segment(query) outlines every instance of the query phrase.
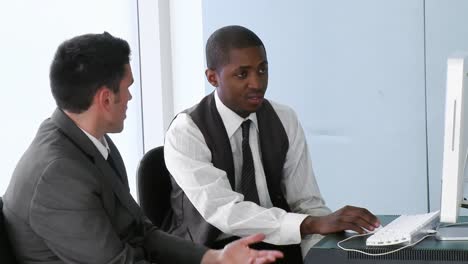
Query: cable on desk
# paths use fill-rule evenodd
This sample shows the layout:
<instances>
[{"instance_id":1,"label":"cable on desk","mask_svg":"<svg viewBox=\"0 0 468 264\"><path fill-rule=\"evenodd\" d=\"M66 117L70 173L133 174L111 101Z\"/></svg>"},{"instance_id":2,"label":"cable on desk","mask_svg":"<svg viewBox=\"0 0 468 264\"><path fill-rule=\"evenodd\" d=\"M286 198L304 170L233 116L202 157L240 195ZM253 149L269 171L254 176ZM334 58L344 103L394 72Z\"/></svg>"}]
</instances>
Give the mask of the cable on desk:
<instances>
[{"instance_id":1,"label":"cable on desk","mask_svg":"<svg viewBox=\"0 0 468 264\"><path fill-rule=\"evenodd\" d=\"M431 236L435 236L436 231L434 230L429 230L427 235L423 237L417 241L411 244L406 245L397 249L389 251L390 252L376 253L369 253L362 250L356 249L346 248L340 245L343 243L354 238L364 236L372 235L372 233L364 234L359 234L346 238L342 240L337 243L337 247L345 251L362 253L362 254L370 256L381 256L395 253L406 248L411 247L417 244L426 238Z\"/></svg>"},{"instance_id":2,"label":"cable on desk","mask_svg":"<svg viewBox=\"0 0 468 264\"><path fill-rule=\"evenodd\" d=\"M458 222L460 223L444 224L439 224L439 227L438 225L437 229L446 227L457 226L468 225L468 222Z\"/></svg>"}]
</instances>

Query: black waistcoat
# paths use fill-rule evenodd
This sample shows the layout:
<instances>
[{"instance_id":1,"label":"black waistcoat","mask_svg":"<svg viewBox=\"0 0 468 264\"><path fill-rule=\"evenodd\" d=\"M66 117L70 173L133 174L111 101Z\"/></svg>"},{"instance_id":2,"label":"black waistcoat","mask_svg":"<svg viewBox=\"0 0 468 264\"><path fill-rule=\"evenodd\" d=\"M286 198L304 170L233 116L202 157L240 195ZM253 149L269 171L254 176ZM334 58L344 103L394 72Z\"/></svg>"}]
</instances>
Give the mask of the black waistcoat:
<instances>
[{"instance_id":1,"label":"black waistcoat","mask_svg":"<svg viewBox=\"0 0 468 264\"><path fill-rule=\"evenodd\" d=\"M259 137L262 156L262 161L264 169L268 190L273 206L278 207L290 212L290 208L285 199L281 189L282 172L289 146L288 138L284 128L278 116L269 102L266 99L256 113L259 127ZM235 178L232 152L230 142L224 125L215 105L214 93L212 93L201 100L200 103L189 109L183 112L190 115L192 119L202 133L206 143L211 152L212 162L215 167L226 172L231 186L234 191L235 187ZM183 191L171 177L172 186L173 190L171 196L171 205L174 213L169 232L184 238L189 239L197 243L209 246L219 237L220 230L206 222L185 195Z\"/></svg>"}]
</instances>

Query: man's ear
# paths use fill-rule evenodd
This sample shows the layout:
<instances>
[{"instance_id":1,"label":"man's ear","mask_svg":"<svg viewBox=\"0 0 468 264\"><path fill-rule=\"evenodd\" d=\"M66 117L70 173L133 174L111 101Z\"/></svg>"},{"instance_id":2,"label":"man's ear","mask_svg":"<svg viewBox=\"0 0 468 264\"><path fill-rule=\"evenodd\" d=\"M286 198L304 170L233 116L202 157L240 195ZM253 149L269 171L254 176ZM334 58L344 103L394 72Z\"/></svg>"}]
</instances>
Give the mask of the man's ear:
<instances>
[{"instance_id":1,"label":"man's ear","mask_svg":"<svg viewBox=\"0 0 468 264\"><path fill-rule=\"evenodd\" d=\"M210 69L206 69L205 73L207 80L212 86L217 87L218 87L218 79L217 72L214 70Z\"/></svg>"},{"instance_id":2,"label":"man's ear","mask_svg":"<svg viewBox=\"0 0 468 264\"><path fill-rule=\"evenodd\" d=\"M94 101L93 103L97 106L102 109L108 109L110 104L112 103L112 97L113 93L110 89L105 86L101 86L97 91L94 97Z\"/></svg>"}]
</instances>

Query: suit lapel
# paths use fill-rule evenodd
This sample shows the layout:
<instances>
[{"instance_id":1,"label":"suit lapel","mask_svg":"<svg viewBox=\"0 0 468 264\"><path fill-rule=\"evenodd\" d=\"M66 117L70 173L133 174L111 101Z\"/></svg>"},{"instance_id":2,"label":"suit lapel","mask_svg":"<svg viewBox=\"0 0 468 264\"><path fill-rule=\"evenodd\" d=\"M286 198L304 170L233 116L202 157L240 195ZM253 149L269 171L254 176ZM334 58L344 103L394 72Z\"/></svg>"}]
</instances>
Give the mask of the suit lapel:
<instances>
[{"instance_id":1,"label":"suit lapel","mask_svg":"<svg viewBox=\"0 0 468 264\"><path fill-rule=\"evenodd\" d=\"M106 160L102 156L95 159L95 163L96 167L102 172L103 179L113 190L116 195L122 203L131 213L136 219L141 219L142 215L141 210L132 197L129 192L128 185L124 185L117 174L110 166Z\"/></svg>"},{"instance_id":2,"label":"suit lapel","mask_svg":"<svg viewBox=\"0 0 468 264\"><path fill-rule=\"evenodd\" d=\"M118 173L122 180L122 181L128 190L129 192L128 180L124 163L122 158L117 148L113 142L108 135L105 135L106 140L108 144L110 151L110 156L114 162Z\"/></svg>"},{"instance_id":3,"label":"suit lapel","mask_svg":"<svg viewBox=\"0 0 468 264\"><path fill-rule=\"evenodd\" d=\"M71 119L60 109L56 109L52 116L52 120L63 132L83 153L87 155L90 159L101 172L102 179L107 186L110 186L115 194L121 202L137 220L140 220L142 216L142 211L129 193L128 182L123 161L117 149L109 137L105 136L111 150L111 154L116 164L120 176L114 171L95 146L91 141ZM119 180L119 177L122 177L123 181Z\"/></svg>"}]
</instances>

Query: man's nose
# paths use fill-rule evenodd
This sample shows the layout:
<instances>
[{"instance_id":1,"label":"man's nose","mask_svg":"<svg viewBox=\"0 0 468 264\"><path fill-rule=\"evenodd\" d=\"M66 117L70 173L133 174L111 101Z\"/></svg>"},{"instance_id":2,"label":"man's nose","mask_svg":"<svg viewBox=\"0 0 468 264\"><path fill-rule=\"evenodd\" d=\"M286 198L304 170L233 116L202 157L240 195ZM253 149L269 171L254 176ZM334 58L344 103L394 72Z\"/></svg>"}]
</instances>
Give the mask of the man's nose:
<instances>
[{"instance_id":1,"label":"man's nose","mask_svg":"<svg viewBox=\"0 0 468 264\"><path fill-rule=\"evenodd\" d=\"M248 84L249 88L255 89L259 89L264 87L264 82L265 82L262 76L259 76L255 74L252 74L249 79L249 83Z\"/></svg>"}]
</instances>

